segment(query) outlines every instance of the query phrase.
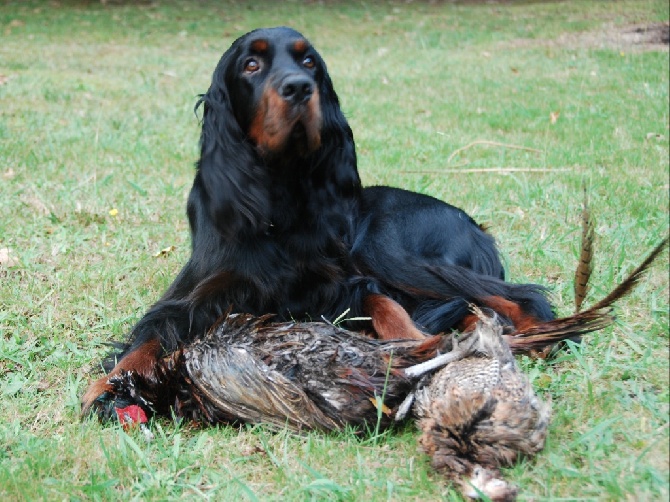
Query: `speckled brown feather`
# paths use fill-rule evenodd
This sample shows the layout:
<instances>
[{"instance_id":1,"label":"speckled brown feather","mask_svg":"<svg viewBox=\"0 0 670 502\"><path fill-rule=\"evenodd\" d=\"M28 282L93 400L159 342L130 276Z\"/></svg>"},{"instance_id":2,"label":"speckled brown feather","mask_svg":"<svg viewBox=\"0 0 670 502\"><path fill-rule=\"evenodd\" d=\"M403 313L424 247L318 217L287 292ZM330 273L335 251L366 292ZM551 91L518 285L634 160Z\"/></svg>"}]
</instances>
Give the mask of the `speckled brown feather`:
<instances>
[{"instance_id":1,"label":"speckled brown feather","mask_svg":"<svg viewBox=\"0 0 670 502\"><path fill-rule=\"evenodd\" d=\"M574 286L575 312L579 312L583 302L587 295L588 291L589 280L593 270L593 252L594 230L594 223L591 217L590 210L588 206L588 198L586 188L584 188L584 198L581 218L582 226L581 247L579 260L575 275L573 286Z\"/></svg>"},{"instance_id":2,"label":"speckled brown feather","mask_svg":"<svg viewBox=\"0 0 670 502\"><path fill-rule=\"evenodd\" d=\"M189 346L185 358L186 373L199 393L214 407L248 422L270 424L295 430L313 429L334 430L342 428L345 424L356 425L375 423L378 417L378 406L383 407L382 425L392 424L392 411L408 394L416 380L405 376L401 369L433 357L440 351L449 351L451 343L450 337L433 337L422 340L403 340L381 341L343 330L328 323L276 323L246 315L232 315L224 319L203 338ZM376 402L384 394L383 406Z\"/></svg>"},{"instance_id":3,"label":"speckled brown feather","mask_svg":"<svg viewBox=\"0 0 670 502\"><path fill-rule=\"evenodd\" d=\"M451 350L452 336L435 336L420 340L378 340L323 322L300 323L270 322L270 316L256 317L244 314L232 314L222 318L206 335L160 360L153 373L157 376L151 380L124 371L123 378L110 378L111 390L95 402L95 410L101 418L110 418L119 403L139 404L148 413L179 417L210 424L239 422L262 423L295 431L311 430L338 430L346 425L361 426L379 423L383 427L393 424L395 410L422 376L406 376L404 369Z\"/></svg>"},{"instance_id":4,"label":"speckled brown feather","mask_svg":"<svg viewBox=\"0 0 670 502\"><path fill-rule=\"evenodd\" d=\"M604 298L589 308L570 316L539 323L533 327L522 332L505 337L514 353L526 353L536 350L540 350L563 340L605 328L611 324L615 318L612 312L613 304L631 292L652 264L669 243L666 236L652 251L641 264L637 267L618 285Z\"/></svg>"},{"instance_id":5,"label":"speckled brown feather","mask_svg":"<svg viewBox=\"0 0 670 502\"><path fill-rule=\"evenodd\" d=\"M478 489L493 500L513 500L517 490L498 477L498 467L511 465L521 457L534 455L543 448L550 417L550 407L537 397L527 379L517 367L510 348L502 335L503 327L493 319L482 317L472 336L478 337L478 341L464 357L449 364L435 373L427 386L417 392L415 411L421 431L420 445L430 457L434 468L444 473L459 485L466 496L475 497L471 484L476 480L488 480Z\"/></svg>"}]
</instances>

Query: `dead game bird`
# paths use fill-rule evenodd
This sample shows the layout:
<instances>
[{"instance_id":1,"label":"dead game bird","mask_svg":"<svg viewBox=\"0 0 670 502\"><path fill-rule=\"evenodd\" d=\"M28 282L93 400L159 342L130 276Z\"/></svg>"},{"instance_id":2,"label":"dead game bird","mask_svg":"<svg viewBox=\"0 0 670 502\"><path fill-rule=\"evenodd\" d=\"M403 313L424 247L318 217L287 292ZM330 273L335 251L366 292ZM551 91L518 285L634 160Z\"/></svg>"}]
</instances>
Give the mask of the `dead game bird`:
<instances>
[{"instance_id":1,"label":"dead game bird","mask_svg":"<svg viewBox=\"0 0 670 502\"><path fill-rule=\"evenodd\" d=\"M511 350L502 334L504 326L495 318L489 318L477 310L481 319L474 330L460 335L433 336L422 341L412 340L380 341L346 331L328 323L274 323L265 318L236 314L225 317L202 339L163 359L157 371L161 382L148 382L137 375L125 372L110 379L115 396L107 396L108 413L115 412L122 424L149 413L170 414L204 424L240 422L261 423L298 432L308 430L340 430L346 425L371 426L378 422L384 428L407 416L408 396L415 396L413 411L422 432L420 445L430 458L433 467L459 486L464 495L475 498L481 493L493 500L513 500L517 490L501 478L497 468L513 464L520 456L532 456L543 448L551 409L537 397L528 381L518 369Z\"/></svg>"},{"instance_id":2,"label":"dead game bird","mask_svg":"<svg viewBox=\"0 0 670 502\"><path fill-rule=\"evenodd\" d=\"M109 379L113 389L95 402L95 411L103 418L118 415L119 407L127 413L127 404L134 402L148 414L171 415L209 424L239 422L262 423L295 431L310 430L338 430L347 425L361 426L375 424L379 417L382 427L393 423L394 408L404 400L422 375L406 376L403 369L431 359L438 354L451 351L451 336L435 336L420 340L378 340L345 330L326 322L293 323L269 321L270 316L256 317L245 314L231 314L221 319L206 335L159 361L155 372L156 380L147 380L136 374L122 373Z\"/></svg>"},{"instance_id":3,"label":"dead game bird","mask_svg":"<svg viewBox=\"0 0 670 502\"><path fill-rule=\"evenodd\" d=\"M480 498L480 493L495 501L515 500L517 489L501 478L498 467L513 465L521 456L532 457L543 449L552 407L538 398L527 378L518 368L511 350L502 335L503 327L495 318L487 318L479 311L480 320L472 333L469 347L463 351L458 344L452 350L460 356L435 373L428 384L417 391L414 411L421 433L419 444L431 459L432 466L457 484L467 498Z\"/></svg>"}]
</instances>

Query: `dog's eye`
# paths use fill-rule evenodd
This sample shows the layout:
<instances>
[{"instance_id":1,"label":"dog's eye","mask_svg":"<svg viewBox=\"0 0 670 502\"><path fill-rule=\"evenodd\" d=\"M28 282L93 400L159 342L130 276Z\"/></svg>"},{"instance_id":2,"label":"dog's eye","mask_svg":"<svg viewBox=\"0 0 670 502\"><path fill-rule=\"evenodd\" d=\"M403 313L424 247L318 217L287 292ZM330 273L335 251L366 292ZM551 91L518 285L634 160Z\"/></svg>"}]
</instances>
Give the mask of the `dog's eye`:
<instances>
[{"instance_id":1,"label":"dog's eye","mask_svg":"<svg viewBox=\"0 0 670 502\"><path fill-rule=\"evenodd\" d=\"M258 61L256 59L250 58L245 62L244 71L247 73L253 73L259 70L260 69L260 65Z\"/></svg>"},{"instance_id":2,"label":"dog's eye","mask_svg":"<svg viewBox=\"0 0 670 502\"><path fill-rule=\"evenodd\" d=\"M315 67L315 59L311 56L306 56L303 60L302 65L303 63L303 66L309 69L311 69Z\"/></svg>"}]
</instances>

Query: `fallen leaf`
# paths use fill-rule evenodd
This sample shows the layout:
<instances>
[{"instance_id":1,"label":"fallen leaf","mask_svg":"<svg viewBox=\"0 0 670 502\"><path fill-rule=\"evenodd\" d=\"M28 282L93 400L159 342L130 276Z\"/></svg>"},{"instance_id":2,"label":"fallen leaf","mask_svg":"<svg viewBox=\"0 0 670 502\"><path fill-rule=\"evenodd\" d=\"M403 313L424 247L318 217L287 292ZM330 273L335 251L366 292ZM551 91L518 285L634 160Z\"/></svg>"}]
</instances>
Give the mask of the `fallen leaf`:
<instances>
[{"instance_id":1,"label":"fallen leaf","mask_svg":"<svg viewBox=\"0 0 670 502\"><path fill-rule=\"evenodd\" d=\"M2 177L5 179L12 179L15 175L16 174L14 170L12 168L8 168L2 175ZM1 86L1 82L0 84Z\"/></svg>"},{"instance_id":2,"label":"fallen leaf","mask_svg":"<svg viewBox=\"0 0 670 502\"><path fill-rule=\"evenodd\" d=\"M560 115L560 111L555 111L557 112L551 112L550 115L550 120L551 124L555 124L557 121Z\"/></svg>"},{"instance_id":3,"label":"fallen leaf","mask_svg":"<svg viewBox=\"0 0 670 502\"><path fill-rule=\"evenodd\" d=\"M162 249L153 255L153 257L157 257L166 256L176 249L177 248L173 245L172 245Z\"/></svg>"},{"instance_id":4,"label":"fallen leaf","mask_svg":"<svg viewBox=\"0 0 670 502\"><path fill-rule=\"evenodd\" d=\"M664 136L662 135L663 134L650 132L646 134L646 138L647 140L654 139L660 140L664 139Z\"/></svg>"},{"instance_id":5,"label":"fallen leaf","mask_svg":"<svg viewBox=\"0 0 670 502\"><path fill-rule=\"evenodd\" d=\"M0 265L7 267L13 267L19 264L18 259L14 257L12 251L8 248L0 248Z\"/></svg>"},{"instance_id":6,"label":"fallen leaf","mask_svg":"<svg viewBox=\"0 0 670 502\"><path fill-rule=\"evenodd\" d=\"M7 84L8 80L9 82L9 77L5 75L1 74L0 75L0 86Z\"/></svg>"},{"instance_id":7,"label":"fallen leaf","mask_svg":"<svg viewBox=\"0 0 670 502\"><path fill-rule=\"evenodd\" d=\"M383 413L388 416L390 416L392 412L392 410L385 405L381 400L380 398L370 397L369 399L372 403L378 410L381 409L382 413Z\"/></svg>"},{"instance_id":8,"label":"fallen leaf","mask_svg":"<svg viewBox=\"0 0 670 502\"><path fill-rule=\"evenodd\" d=\"M261 446L255 445L248 445L241 448L240 449L240 454L245 457L248 457L256 454L260 454L262 455L266 454L266 452Z\"/></svg>"}]
</instances>

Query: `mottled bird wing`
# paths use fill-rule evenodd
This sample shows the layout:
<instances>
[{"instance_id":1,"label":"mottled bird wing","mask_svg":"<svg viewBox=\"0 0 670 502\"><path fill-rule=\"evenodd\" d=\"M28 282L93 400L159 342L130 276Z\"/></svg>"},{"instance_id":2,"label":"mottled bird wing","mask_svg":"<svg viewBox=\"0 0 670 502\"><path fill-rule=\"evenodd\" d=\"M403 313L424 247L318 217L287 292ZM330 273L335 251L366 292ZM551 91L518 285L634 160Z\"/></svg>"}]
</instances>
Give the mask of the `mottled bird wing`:
<instances>
[{"instance_id":1,"label":"mottled bird wing","mask_svg":"<svg viewBox=\"0 0 670 502\"><path fill-rule=\"evenodd\" d=\"M272 370L260 360L243 348L218 345L194 344L186 355L185 361L188 375L200 392L220 410L247 422L269 424L279 428L286 427L295 431L316 429L323 430L335 430L340 428L341 424L326 416L301 389L280 373Z\"/></svg>"}]
</instances>

